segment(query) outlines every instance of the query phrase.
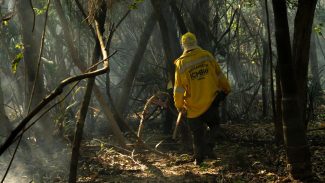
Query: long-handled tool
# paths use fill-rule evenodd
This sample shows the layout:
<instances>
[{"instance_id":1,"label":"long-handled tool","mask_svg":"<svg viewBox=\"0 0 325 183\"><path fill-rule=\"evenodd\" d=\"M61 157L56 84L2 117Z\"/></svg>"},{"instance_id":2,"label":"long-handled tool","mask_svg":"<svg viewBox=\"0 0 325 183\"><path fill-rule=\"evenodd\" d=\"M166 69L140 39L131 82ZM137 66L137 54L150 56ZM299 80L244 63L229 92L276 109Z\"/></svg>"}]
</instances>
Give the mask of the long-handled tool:
<instances>
[{"instance_id":1,"label":"long-handled tool","mask_svg":"<svg viewBox=\"0 0 325 183\"><path fill-rule=\"evenodd\" d=\"M179 112L178 115L175 127L175 129L174 129L172 138L175 140L176 139L177 131L179 125L182 117L182 112Z\"/></svg>"}]
</instances>

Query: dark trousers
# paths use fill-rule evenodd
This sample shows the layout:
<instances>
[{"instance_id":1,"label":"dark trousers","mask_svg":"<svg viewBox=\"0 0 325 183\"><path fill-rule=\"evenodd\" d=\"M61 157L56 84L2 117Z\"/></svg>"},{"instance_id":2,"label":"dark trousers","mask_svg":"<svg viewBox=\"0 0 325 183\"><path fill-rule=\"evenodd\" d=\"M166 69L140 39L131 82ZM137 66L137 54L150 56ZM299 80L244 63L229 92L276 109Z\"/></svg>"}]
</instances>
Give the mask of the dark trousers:
<instances>
[{"instance_id":1,"label":"dark trousers","mask_svg":"<svg viewBox=\"0 0 325 183\"><path fill-rule=\"evenodd\" d=\"M193 136L193 141L194 157L197 158L204 158L204 156L210 154L208 153L212 153L215 143L215 141L216 131L219 126L218 104L218 102L214 101L211 105L207 111L200 116L196 118L187 118L187 122L192 132ZM207 125L209 128L209 130L207 130Z\"/></svg>"}]
</instances>

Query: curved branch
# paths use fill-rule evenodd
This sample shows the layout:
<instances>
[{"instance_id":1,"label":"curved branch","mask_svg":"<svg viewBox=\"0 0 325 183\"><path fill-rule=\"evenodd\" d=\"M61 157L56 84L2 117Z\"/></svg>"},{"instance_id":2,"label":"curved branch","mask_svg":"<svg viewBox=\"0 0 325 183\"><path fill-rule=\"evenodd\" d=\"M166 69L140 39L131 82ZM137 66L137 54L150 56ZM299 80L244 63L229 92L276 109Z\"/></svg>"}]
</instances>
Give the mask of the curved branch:
<instances>
[{"instance_id":1,"label":"curved branch","mask_svg":"<svg viewBox=\"0 0 325 183\"><path fill-rule=\"evenodd\" d=\"M62 93L64 88L68 85L74 82L82 80L82 79L94 77L100 75L101 75L107 72L109 68L108 59L107 55L105 56L104 54L103 58L105 58L104 61L104 67L100 69L90 72L89 72L79 75L72 77L70 77L60 82L59 86L55 89L47 96L29 113L18 125L11 133L3 144L1 145L0 150L0 155L2 155L12 144L16 138L19 133L21 132L31 119L41 111L47 104L53 100Z\"/></svg>"}]
</instances>

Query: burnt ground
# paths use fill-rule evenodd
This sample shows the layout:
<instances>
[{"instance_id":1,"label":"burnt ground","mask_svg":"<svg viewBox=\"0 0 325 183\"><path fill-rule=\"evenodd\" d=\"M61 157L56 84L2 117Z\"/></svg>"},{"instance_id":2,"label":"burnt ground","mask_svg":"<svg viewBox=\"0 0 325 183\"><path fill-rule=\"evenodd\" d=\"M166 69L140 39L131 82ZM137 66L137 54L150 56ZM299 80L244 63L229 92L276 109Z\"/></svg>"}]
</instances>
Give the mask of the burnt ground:
<instances>
[{"instance_id":1,"label":"burnt ground","mask_svg":"<svg viewBox=\"0 0 325 183\"><path fill-rule=\"evenodd\" d=\"M285 165L285 153L283 147L278 147L273 144L273 124L250 123L248 124L226 124L222 125L223 133L218 142L215 148L217 159L207 159L199 166L194 165L191 159L191 152L185 150L179 142L170 141L166 140L162 142L160 141L167 138L159 131L149 129L145 130L143 139L153 148L160 143L157 149L165 155L160 155L144 148L137 148L133 151L126 151L109 143L111 139L92 139L83 143L78 182L82 183L91 182L222 182L240 183L253 182L259 183L266 182L292 182L287 177L287 171ZM320 130L308 133L312 157L313 171L318 179L310 182L325 182L325 130ZM314 123L312 128L318 128L321 124Z\"/></svg>"}]
</instances>

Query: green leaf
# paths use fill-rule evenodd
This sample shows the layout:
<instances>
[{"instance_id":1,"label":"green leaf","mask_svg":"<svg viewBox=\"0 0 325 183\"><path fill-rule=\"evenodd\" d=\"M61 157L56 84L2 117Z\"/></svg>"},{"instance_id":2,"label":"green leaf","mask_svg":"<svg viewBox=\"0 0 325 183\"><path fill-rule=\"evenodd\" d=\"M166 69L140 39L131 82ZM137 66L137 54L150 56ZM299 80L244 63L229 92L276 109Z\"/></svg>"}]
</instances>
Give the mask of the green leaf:
<instances>
[{"instance_id":1,"label":"green leaf","mask_svg":"<svg viewBox=\"0 0 325 183\"><path fill-rule=\"evenodd\" d=\"M132 4L127 7L131 10L139 9L138 8L138 4L142 3L143 2L145 1L143 0L134 0Z\"/></svg>"},{"instance_id":2,"label":"green leaf","mask_svg":"<svg viewBox=\"0 0 325 183\"><path fill-rule=\"evenodd\" d=\"M40 15L44 14L46 9L42 8L42 9L37 8L33 8L36 15Z\"/></svg>"},{"instance_id":3,"label":"green leaf","mask_svg":"<svg viewBox=\"0 0 325 183\"><path fill-rule=\"evenodd\" d=\"M320 34L318 35L322 35L322 31L323 25L322 23L315 25L313 29L315 33Z\"/></svg>"},{"instance_id":4,"label":"green leaf","mask_svg":"<svg viewBox=\"0 0 325 183\"><path fill-rule=\"evenodd\" d=\"M21 43L17 43L15 46L16 49L20 49L20 50L24 49L24 45Z\"/></svg>"},{"instance_id":5,"label":"green leaf","mask_svg":"<svg viewBox=\"0 0 325 183\"><path fill-rule=\"evenodd\" d=\"M137 9L137 5L138 4L134 3L130 5L127 7L131 10L133 10Z\"/></svg>"},{"instance_id":6,"label":"green leaf","mask_svg":"<svg viewBox=\"0 0 325 183\"><path fill-rule=\"evenodd\" d=\"M17 70L18 65L23 58L23 53L21 52L22 53L18 53L15 57L15 58L12 62L12 67L11 65L12 69L12 72L15 74Z\"/></svg>"},{"instance_id":7,"label":"green leaf","mask_svg":"<svg viewBox=\"0 0 325 183\"><path fill-rule=\"evenodd\" d=\"M5 26L9 25L8 24L8 20L7 22L6 20L1 23Z\"/></svg>"}]
</instances>

